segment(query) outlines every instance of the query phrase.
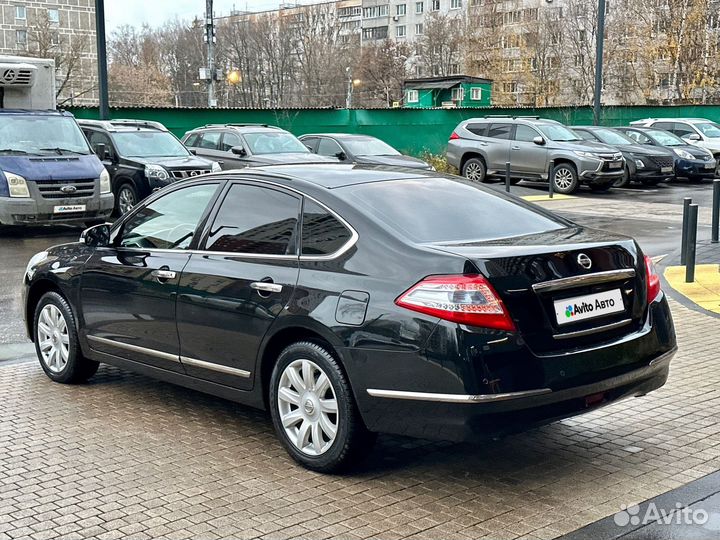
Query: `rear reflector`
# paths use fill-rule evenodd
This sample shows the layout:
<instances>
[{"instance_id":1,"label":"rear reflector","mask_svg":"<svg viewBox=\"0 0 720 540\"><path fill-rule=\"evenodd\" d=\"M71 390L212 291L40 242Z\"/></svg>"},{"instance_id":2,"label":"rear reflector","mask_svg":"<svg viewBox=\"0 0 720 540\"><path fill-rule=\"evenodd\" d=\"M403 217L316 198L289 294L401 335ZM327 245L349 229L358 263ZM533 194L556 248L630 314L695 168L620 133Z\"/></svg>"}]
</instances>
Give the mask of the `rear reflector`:
<instances>
[{"instance_id":1,"label":"rear reflector","mask_svg":"<svg viewBox=\"0 0 720 540\"><path fill-rule=\"evenodd\" d=\"M515 331L515 326L497 293L483 276L475 274L467 275L438 275L425 278L400 296L395 303L404 308L461 324L502 330Z\"/></svg>"},{"instance_id":2,"label":"rear reflector","mask_svg":"<svg viewBox=\"0 0 720 540\"><path fill-rule=\"evenodd\" d=\"M457 133L453 132L452 133L450 136L449 140L455 140L460 139L460 137Z\"/></svg>"},{"instance_id":3,"label":"rear reflector","mask_svg":"<svg viewBox=\"0 0 720 540\"><path fill-rule=\"evenodd\" d=\"M661 291L660 277L657 273L653 262L651 258L645 255L644 259L646 272L647 286L647 300L648 304L652 303L659 295Z\"/></svg>"}]
</instances>

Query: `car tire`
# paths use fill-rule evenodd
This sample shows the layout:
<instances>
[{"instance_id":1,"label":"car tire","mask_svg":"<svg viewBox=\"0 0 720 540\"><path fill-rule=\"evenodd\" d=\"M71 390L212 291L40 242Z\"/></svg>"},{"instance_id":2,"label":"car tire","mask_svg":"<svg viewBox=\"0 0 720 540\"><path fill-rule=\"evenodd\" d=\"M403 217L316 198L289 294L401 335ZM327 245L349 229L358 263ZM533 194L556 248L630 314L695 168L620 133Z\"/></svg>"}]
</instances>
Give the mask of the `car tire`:
<instances>
[{"instance_id":1,"label":"car tire","mask_svg":"<svg viewBox=\"0 0 720 540\"><path fill-rule=\"evenodd\" d=\"M483 160L479 158L470 158L463 164L462 175L469 180L475 182L487 182L487 169Z\"/></svg>"},{"instance_id":2,"label":"car tire","mask_svg":"<svg viewBox=\"0 0 720 540\"><path fill-rule=\"evenodd\" d=\"M631 180L629 168L625 165L623 176L618 179L613 183L613 187L622 188L626 187L630 184Z\"/></svg>"},{"instance_id":3,"label":"car tire","mask_svg":"<svg viewBox=\"0 0 720 540\"><path fill-rule=\"evenodd\" d=\"M579 186L579 182L576 169L574 165L566 163L561 163L554 166L551 175L551 180L553 183L553 188L555 192L563 194L570 194L576 192Z\"/></svg>"},{"instance_id":4,"label":"car tire","mask_svg":"<svg viewBox=\"0 0 720 540\"><path fill-rule=\"evenodd\" d=\"M134 207L139 201L139 199L136 187L130 182L125 182L119 186L115 195L115 211L118 216L122 215Z\"/></svg>"},{"instance_id":5,"label":"car tire","mask_svg":"<svg viewBox=\"0 0 720 540\"><path fill-rule=\"evenodd\" d=\"M73 313L65 298L56 292L47 292L41 298L36 307L34 317L34 339L36 351L41 367L51 380L62 383L76 383L85 382L96 373L100 363L84 358L81 352Z\"/></svg>"},{"instance_id":6,"label":"car tire","mask_svg":"<svg viewBox=\"0 0 720 540\"><path fill-rule=\"evenodd\" d=\"M269 393L269 407L277 436L293 459L308 469L326 473L342 471L357 463L368 454L377 435L368 431L361 418L354 399L350 385L336 358L324 346L303 340L286 347L279 356L271 375Z\"/></svg>"}]
</instances>

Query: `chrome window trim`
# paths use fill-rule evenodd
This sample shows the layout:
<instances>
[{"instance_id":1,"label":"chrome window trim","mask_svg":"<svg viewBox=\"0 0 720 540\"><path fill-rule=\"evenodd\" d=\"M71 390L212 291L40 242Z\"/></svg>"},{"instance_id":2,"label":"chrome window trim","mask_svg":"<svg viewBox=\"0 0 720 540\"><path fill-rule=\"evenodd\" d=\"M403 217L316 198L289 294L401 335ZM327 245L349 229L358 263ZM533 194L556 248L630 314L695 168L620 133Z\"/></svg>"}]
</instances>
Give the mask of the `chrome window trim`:
<instances>
[{"instance_id":1,"label":"chrome window trim","mask_svg":"<svg viewBox=\"0 0 720 540\"><path fill-rule=\"evenodd\" d=\"M455 403L467 403L465 404L505 401L525 398L547 394L553 391L549 388L543 388L532 390L506 393L469 395L463 394L430 393L422 392L405 391L374 389L367 389L367 393L373 397L436 402Z\"/></svg>"},{"instance_id":2,"label":"chrome window trim","mask_svg":"<svg viewBox=\"0 0 720 540\"><path fill-rule=\"evenodd\" d=\"M249 378L252 372L245 370L231 367L223 365L196 359L184 356L180 356L181 363L191 366L219 372L244 378Z\"/></svg>"},{"instance_id":3,"label":"chrome window trim","mask_svg":"<svg viewBox=\"0 0 720 540\"><path fill-rule=\"evenodd\" d=\"M112 346L130 351L148 355L163 359L169 361L179 363L180 361L179 355L175 355L168 353L135 345L125 343L114 340L91 335L87 335L88 342L89 341Z\"/></svg>"},{"instance_id":4,"label":"chrome window trim","mask_svg":"<svg viewBox=\"0 0 720 540\"><path fill-rule=\"evenodd\" d=\"M612 330L626 325L631 323L633 319L622 319L624 320L601 326L583 330L558 334L553 335L553 338L557 340L568 339L590 335L596 333Z\"/></svg>"},{"instance_id":5,"label":"chrome window trim","mask_svg":"<svg viewBox=\"0 0 720 540\"><path fill-rule=\"evenodd\" d=\"M579 286L598 284L632 278L637 274L633 268L622 269L599 272L568 277L536 283L531 286L535 292L545 292L562 290Z\"/></svg>"}]
</instances>

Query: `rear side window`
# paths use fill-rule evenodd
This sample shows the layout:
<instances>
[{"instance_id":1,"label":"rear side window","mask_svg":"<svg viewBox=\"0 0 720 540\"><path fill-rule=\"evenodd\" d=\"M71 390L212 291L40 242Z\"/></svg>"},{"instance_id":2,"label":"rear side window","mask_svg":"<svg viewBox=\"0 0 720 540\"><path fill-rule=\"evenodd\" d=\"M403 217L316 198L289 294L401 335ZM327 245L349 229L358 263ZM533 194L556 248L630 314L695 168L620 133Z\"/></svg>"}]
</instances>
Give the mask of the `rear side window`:
<instances>
[{"instance_id":1,"label":"rear side window","mask_svg":"<svg viewBox=\"0 0 720 540\"><path fill-rule=\"evenodd\" d=\"M345 187L338 190L354 206L366 214L402 236L418 243L437 242L471 242L533 234L562 228L566 225L560 218L554 219L524 204L467 183L443 178L421 178L416 179L366 183Z\"/></svg>"},{"instance_id":2,"label":"rear side window","mask_svg":"<svg viewBox=\"0 0 720 540\"><path fill-rule=\"evenodd\" d=\"M510 139L512 128L512 124L492 124L488 131L487 137L497 139Z\"/></svg>"},{"instance_id":3,"label":"rear side window","mask_svg":"<svg viewBox=\"0 0 720 540\"><path fill-rule=\"evenodd\" d=\"M472 133L479 136L486 136L487 132L488 124L473 123L475 124L468 124L466 127L467 130Z\"/></svg>"},{"instance_id":4,"label":"rear side window","mask_svg":"<svg viewBox=\"0 0 720 540\"><path fill-rule=\"evenodd\" d=\"M279 190L244 184L235 184L230 189L224 199L212 225L206 244L206 250L261 255L292 255L296 253L296 234L300 209L300 199Z\"/></svg>"},{"instance_id":5,"label":"rear side window","mask_svg":"<svg viewBox=\"0 0 720 540\"><path fill-rule=\"evenodd\" d=\"M305 199L303 211L302 238L302 255L329 255L336 252L351 239L352 235L351 231L329 212L318 204L311 200Z\"/></svg>"}]
</instances>

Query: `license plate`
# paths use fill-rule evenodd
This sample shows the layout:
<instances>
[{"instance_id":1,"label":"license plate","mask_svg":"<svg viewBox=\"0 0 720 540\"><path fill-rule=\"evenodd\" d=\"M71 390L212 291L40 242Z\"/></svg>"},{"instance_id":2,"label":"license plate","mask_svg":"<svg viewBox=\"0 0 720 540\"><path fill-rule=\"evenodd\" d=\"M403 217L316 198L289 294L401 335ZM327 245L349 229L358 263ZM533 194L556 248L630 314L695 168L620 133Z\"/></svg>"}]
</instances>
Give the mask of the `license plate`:
<instances>
[{"instance_id":1,"label":"license plate","mask_svg":"<svg viewBox=\"0 0 720 540\"><path fill-rule=\"evenodd\" d=\"M620 289L616 289L605 292L580 296L554 301L554 307L558 324L562 325L624 311L624 305L622 295Z\"/></svg>"},{"instance_id":2,"label":"license plate","mask_svg":"<svg viewBox=\"0 0 720 540\"><path fill-rule=\"evenodd\" d=\"M706 163L704 166L705 169L713 169L715 168L715 164L713 163Z\"/></svg>"},{"instance_id":3,"label":"license plate","mask_svg":"<svg viewBox=\"0 0 720 540\"><path fill-rule=\"evenodd\" d=\"M673 167L669 167L663 167L660 169L661 173L670 173L673 171Z\"/></svg>"},{"instance_id":4,"label":"license plate","mask_svg":"<svg viewBox=\"0 0 720 540\"><path fill-rule=\"evenodd\" d=\"M610 162L608 166L611 169L618 169L622 167L622 162L618 161L616 162Z\"/></svg>"},{"instance_id":5,"label":"license plate","mask_svg":"<svg viewBox=\"0 0 720 540\"><path fill-rule=\"evenodd\" d=\"M66 213L83 212L86 210L86 205L82 204L76 205L60 205L54 206L54 214Z\"/></svg>"}]
</instances>

